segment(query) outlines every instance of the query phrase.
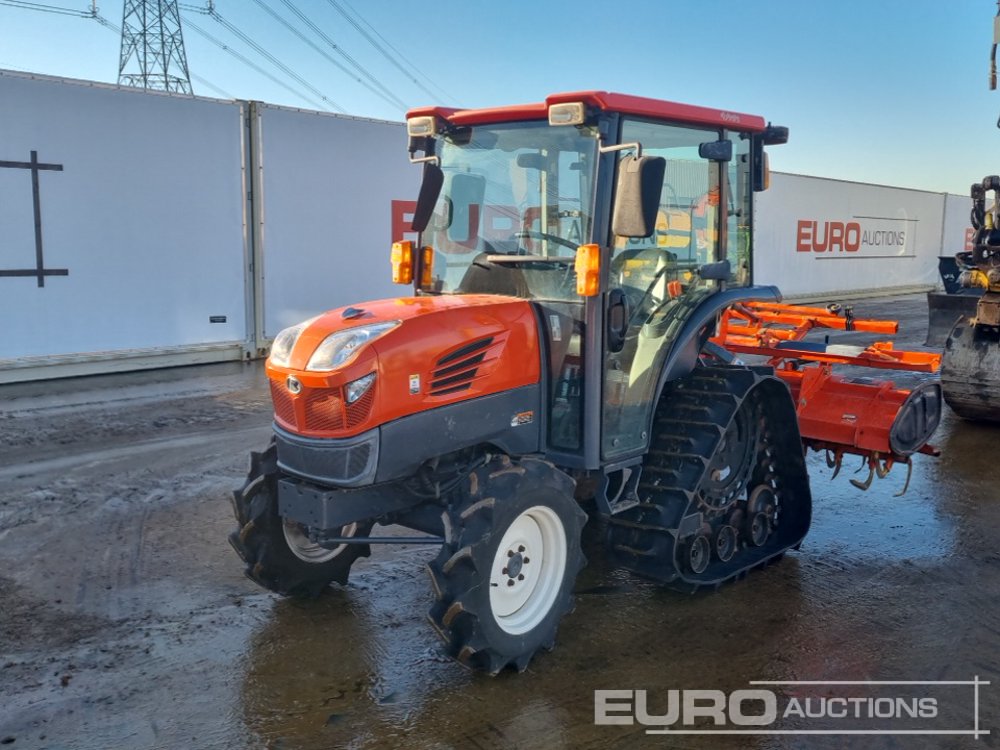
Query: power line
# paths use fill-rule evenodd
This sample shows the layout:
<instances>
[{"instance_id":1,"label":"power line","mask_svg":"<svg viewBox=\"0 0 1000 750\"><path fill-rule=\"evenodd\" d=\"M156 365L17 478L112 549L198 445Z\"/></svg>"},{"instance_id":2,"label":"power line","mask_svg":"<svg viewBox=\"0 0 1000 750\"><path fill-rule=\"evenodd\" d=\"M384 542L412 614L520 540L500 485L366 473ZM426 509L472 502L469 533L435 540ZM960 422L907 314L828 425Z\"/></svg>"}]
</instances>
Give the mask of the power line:
<instances>
[{"instance_id":1,"label":"power line","mask_svg":"<svg viewBox=\"0 0 1000 750\"><path fill-rule=\"evenodd\" d=\"M317 109L323 109L323 105L309 97L275 76L203 29L194 23L189 18L185 20L187 26L222 50L249 67L308 103Z\"/></svg>"},{"instance_id":2,"label":"power line","mask_svg":"<svg viewBox=\"0 0 1000 750\"><path fill-rule=\"evenodd\" d=\"M29 70L13 64L6 61L0 60L0 68L17 71L19 72L32 73Z\"/></svg>"},{"instance_id":3,"label":"power line","mask_svg":"<svg viewBox=\"0 0 1000 750\"><path fill-rule=\"evenodd\" d=\"M221 88L213 84L204 78L193 73L191 73L191 78L195 80L204 86L214 91L223 98L228 99L235 99L236 97L232 94Z\"/></svg>"},{"instance_id":4,"label":"power line","mask_svg":"<svg viewBox=\"0 0 1000 750\"><path fill-rule=\"evenodd\" d=\"M82 18L93 19L113 33L120 37L121 33L121 27L115 24L94 9L90 11L81 11L19 0L0 0L0 4L24 9L68 15ZM206 87L214 91L223 97L229 99L235 99L235 96L202 77L192 73L191 77ZM12 69L28 72L27 70L4 62Z\"/></svg>"},{"instance_id":5,"label":"power line","mask_svg":"<svg viewBox=\"0 0 1000 750\"><path fill-rule=\"evenodd\" d=\"M91 16L90 12L86 11L81 11L63 7L31 2L24 0L0 0L0 5L4 5L17 8L78 17L87 18Z\"/></svg>"},{"instance_id":6,"label":"power line","mask_svg":"<svg viewBox=\"0 0 1000 750\"><path fill-rule=\"evenodd\" d=\"M342 17L352 26L380 53L412 82L431 97L436 99L437 95L430 91L425 85L418 81L414 73L404 67L399 60L402 56L397 49L395 55L391 54L354 18L335 0L326 0L330 5L335 8ZM382 38L373 27L373 32Z\"/></svg>"},{"instance_id":7,"label":"power line","mask_svg":"<svg viewBox=\"0 0 1000 750\"><path fill-rule=\"evenodd\" d=\"M369 81L362 80L276 13L261 0L254 0L270 15L344 73L394 106L404 109L408 106L364 67L341 48L300 10L287 0L281 0L299 19ZM185 11L209 15L276 67L339 112L345 112L344 108L325 95L243 32L216 12L210 2L207 9L183 3L176 4ZM35 11L92 19L120 36L123 29L96 11L96 5L86 11L24 0L0 0L0 5ZM323 105L268 72L188 19L184 22L194 31L242 63L318 109L324 109ZM193 73L189 73L191 78L226 98L236 98L232 94ZM389 55L373 41L343 9L333 4L383 55ZM361 19L379 38L384 39L368 22ZM411 77L424 91L428 90Z\"/></svg>"},{"instance_id":8,"label":"power line","mask_svg":"<svg viewBox=\"0 0 1000 750\"><path fill-rule=\"evenodd\" d=\"M342 106L333 101L289 67L283 63L250 37L219 14L214 8L210 8L209 15L222 26L295 81L321 99L334 109L340 112L345 112ZM324 107L320 105L320 110Z\"/></svg>"},{"instance_id":9,"label":"power line","mask_svg":"<svg viewBox=\"0 0 1000 750\"><path fill-rule=\"evenodd\" d=\"M119 35L121 34L121 28L107 19L99 13L95 12L90 16L101 25Z\"/></svg>"},{"instance_id":10,"label":"power line","mask_svg":"<svg viewBox=\"0 0 1000 750\"><path fill-rule=\"evenodd\" d=\"M379 39L416 73L420 75L432 86L439 91L442 96L454 104L456 100L454 96L432 80L387 39L351 5L346 0L342 0L343 3L353 15L372 31Z\"/></svg>"},{"instance_id":11,"label":"power line","mask_svg":"<svg viewBox=\"0 0 1000 750\"><path fill-rule=\"evenodd\" d=\"M346 60L357 71L367 79L382 92L380 96L401 109L406 110L408 106L364 67L351 57L289 0L280 0L302 23L308 27L338 54Z\"/></svg>"},{"instance_id":12,"label":"power line","mask_svg":"<svg viewBox=\"0 0 1000 750\"><path fill-rule=\"evenodd\" d=\"M357 76L343 64L314 42L270 7L265 0L254 0L254 2L270 15L278 22L324 58L354 80L374 93L385 98L383 94L368 83ZM395 106L396 102L386 100Z\"/></svg>"},{"instance_id":13,"label":"power line","mask_svg":"<svg viewBox=\"0 0 1000 750\"><path fill-rule=\"evenodd\" d=\"M297 90L259 66L206 31L187 19L186 25L218 47L246 65L317 109L324 110L324 105ZM96 20L101 25L119 35L121 34L121 28L93 9L89 11L79 11L68 8L37 3L26 0L0 0L0 5L4 5L29 10L46 12ZM317 90L244 35L229 23L232 31L292 77L299 81L307 88L318 94L320 98L335 109L343 113L344 109ZM191 77L226 98L235 99L233 95L198 75L191 74ZM196 12L208 13L208 11L195 8Z\"/></svg>"}]
</instances>

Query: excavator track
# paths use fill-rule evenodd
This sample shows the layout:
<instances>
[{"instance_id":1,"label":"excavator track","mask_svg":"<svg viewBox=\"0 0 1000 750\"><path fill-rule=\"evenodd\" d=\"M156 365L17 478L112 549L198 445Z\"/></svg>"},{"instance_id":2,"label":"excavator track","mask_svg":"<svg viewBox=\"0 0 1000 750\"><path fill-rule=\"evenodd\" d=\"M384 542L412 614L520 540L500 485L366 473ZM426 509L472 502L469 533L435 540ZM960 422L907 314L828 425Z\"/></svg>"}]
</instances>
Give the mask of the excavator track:
<instances>
[{"instance_id":1,"label":"excavator track","mask_svg":"<svg viewBox=\"0 0 1000 750\"><path fill-rule=\"evenodd\" d=\"M638 492L641 503L609 519L610 551L623 568L688 593L704 586L716 586L780 557L788 549L798 547L808 530L811 518L811 495L794 406L787 386L766 367L719 366L697 368L692 374L667 385L656 409L652 446L644 460Z\"/></svg>"},{"instance_id":2,"label":"excavator track","mask_svg":"<svg viewBox=\"0 0 1000 750\"><path fill-rule=\"evenodd\" d=\"M945 402L959 416L966 419L1000 422L1000 332L990 326L972 325L968 319L962 319L953 328L945 344L941 367L941 384Z\"/></svg>"}]
</instances>

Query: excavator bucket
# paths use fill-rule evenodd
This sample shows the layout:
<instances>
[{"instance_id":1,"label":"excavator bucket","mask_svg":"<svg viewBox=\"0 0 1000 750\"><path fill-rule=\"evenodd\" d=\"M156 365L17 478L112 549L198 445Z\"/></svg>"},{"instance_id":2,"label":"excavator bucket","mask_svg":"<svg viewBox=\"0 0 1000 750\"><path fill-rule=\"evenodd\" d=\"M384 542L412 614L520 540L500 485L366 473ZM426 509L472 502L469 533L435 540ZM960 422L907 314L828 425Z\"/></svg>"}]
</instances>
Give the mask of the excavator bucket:
<instances>
[{"instance_id":1,"label":"excavator bucket","mask_svg":"<svg viewBox=\"0 0 1000 750\"><path fill-rule=\"evenodd\" d=\"M945 401L952 410L962 418L983 421L1000 422L1000 336L993 327L973 325L970 318L962 318L954 326L945 344L941 368L941 380ZM976 312L974 305L972 313L973 319Z\"/></svg>"},{"instance_id":2,"label":"excavator bucket","mask_svg":"<svg viewBox=\"0 0 1000 750\"><path fill-rule=\"evenodd\" d=\"M970 216L972 227L971 250L955 255L955 266L960 272L957 278L950 279L943 266L939 266L949 299L929 299L931 323L938 317L942 326L946 326L950 317L954 319L953 325L945 342L941 368L941 384L946 402L958 416L968 419L1000 422L1000 175L991 175L972 185L970 190L973 206ZM986 198L992 192L994 201L988 205ZM948 288L949 281L953 281L953 288ZM950 308L948 315L941 312Z\"/></svg>"},{"instance_id":3,"label":"excavator bucket","mask_svg":"<svg viewBox=\"0 0 1000 750\"><path fill-rule=\"evenodd\" d=\"M976 315L976 310L979 293L956 293L927 292L928 308L928 332L925 346L939 349L943 348L954 328L960 321L964 323Z\"/></svg>"}]
</instances>

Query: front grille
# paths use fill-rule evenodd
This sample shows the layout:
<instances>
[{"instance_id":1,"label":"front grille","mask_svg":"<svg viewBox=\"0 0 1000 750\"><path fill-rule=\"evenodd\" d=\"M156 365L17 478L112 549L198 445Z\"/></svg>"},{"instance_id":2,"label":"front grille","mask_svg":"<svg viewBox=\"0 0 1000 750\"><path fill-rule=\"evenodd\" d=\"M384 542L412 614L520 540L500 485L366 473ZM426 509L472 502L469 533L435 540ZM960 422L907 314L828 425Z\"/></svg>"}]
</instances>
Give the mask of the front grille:
<instances>
[{"instance_id":1,"label":"front grille","mask_svg":"<svg viewBox=\"0 0 1000 750\"><path fill-rule=\"evenodd\" d=\"M373 405L375 388L376 383L372 383L369 388L362 397L355 402L346 406L346 424L347 428L353 428L364 422L369 416Z\"/></svg>"},{"instance_id":2,"label":"front grille","mask_svg":"<svg viewBox=\"0 0 1000 750\"><path fill-rule=\"evenodd\" d=\"M292 399L286 388L281 384L271 379L270 387L273 406L276 419L291 427L295 427L295 418L294 407Z\"/></svg>"},{"instance_id":3,"label":"front grille","mask_svg":"<svg viewBox=\"0 0 1000 750\"><path fill-rule=\"evenodd\" d=\"M374 403L376 384L372 383L368 389L357 402L349 404L344 401L342 388L312 388L304 387L299 394L291 395L284 382L270 379L269 384L276 422L296 432L315 433L332 433L353 429L362 425L370 418Z\"/></svg>"},{"instance_id":4,"label":"front grille","mask_svg":"<svg viewBox=\"0 0 1000 750\"><path fill-rule=\"evenodd\" d=\"M287 473L322 484L336 486L358 486L371 483L374 479L378 458L378 429L372 430L350 438L308 438L287 433L280 429L276 429L278 465Z\"/></svg>"},{"instance_id":5,"label":"front grille","mask_svg":"<svg viewBox=\"0 0 1000 750\"><path fill-rule=\"evenodd\" d=\"M344 452L345 460L345 477L355 477L362 473L369 462L371 451L371 444L365 443Z\"/></svg>"},{"instance_id":6,"label":"front grille","mask_svg":"<svg viewBox=\"0 0 1000 750\"><path fill-rule=\"evenodd\" d=\"M343 401L340 395L340 388L335 389L311 391L306 395L305 406L305 429L312 431L333 431L343 429L344 425L344 418Z\"/></svg>"}]
</instances>

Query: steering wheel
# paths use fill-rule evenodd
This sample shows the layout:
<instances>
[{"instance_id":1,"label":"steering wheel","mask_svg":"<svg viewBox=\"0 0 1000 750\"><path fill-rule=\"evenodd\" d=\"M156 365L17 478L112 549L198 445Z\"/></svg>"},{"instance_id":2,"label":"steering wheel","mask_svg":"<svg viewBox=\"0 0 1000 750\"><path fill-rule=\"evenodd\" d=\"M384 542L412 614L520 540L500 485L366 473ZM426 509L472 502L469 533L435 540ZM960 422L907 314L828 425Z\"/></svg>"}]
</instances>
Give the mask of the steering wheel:
<instances>
[{"instance_id":1,"label":"steering wheel","mask_svg":"<svg viewBox=\"0 0 1000 750\"><path fill-rule=\"evenodd\" d=\"M513 237L520 239L527 238L548 240L560 245L573 249L574 251L578 249L579 245L571 241L556 235L528 229L513 233Z\"/></svg>"},{"instance_id":2,"label":"steering wheel","mask_svg":"<svg viewBox=\"0 0 1000 750\"><path fill-rule=\"evenodd\" d=\"M647 316L644 326L650 324L663 309L668 305L675 302L675 298L667 297L660 301L652 308Z\"/></svg>"},{"instance_id":3,"label":"steering wheel","mask_svg":"<svg viewBox=\"0 0 1000 750\"><path fill-rule=\"evenodd\" d=\"M668 269L668 266L663 266L654 276L650 283L647 287L635 308L636 313L640 312L645 304L647 299L649 299L654 289ZM648 324L665 305L673 299L669 296L654 305L652 309L646 315L646 320L644 324Z\"/></svg>"}]
</instances>

